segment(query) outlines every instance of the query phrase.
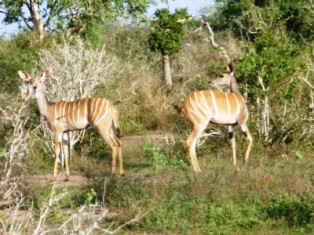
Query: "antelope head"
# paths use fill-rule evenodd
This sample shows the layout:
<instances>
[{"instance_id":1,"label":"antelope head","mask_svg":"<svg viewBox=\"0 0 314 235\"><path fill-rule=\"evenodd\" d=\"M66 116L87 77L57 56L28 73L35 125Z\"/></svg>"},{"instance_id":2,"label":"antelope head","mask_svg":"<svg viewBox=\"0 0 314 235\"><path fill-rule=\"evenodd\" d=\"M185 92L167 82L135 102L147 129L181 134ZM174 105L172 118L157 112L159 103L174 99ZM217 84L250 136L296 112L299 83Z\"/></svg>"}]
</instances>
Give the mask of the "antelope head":
<instances>
[{"instance_id":1,"label":"antelope head","mask_svg":"<svg viewBox=\"0 0 314 235\"><path fill-rule=\"evenodd\" d=\"M41 76L34 76L24 71L19 70L18 73L21 79L32 87L35 92L36 96L38 96L38 92L42 91L43 89L43 85L44 81L52 75L52 70L50 69L46 69L42 74Z\"/></svg>"},{"instance_id":2,"label":"antelope head","mask_svg":"<svg viewBox=\"0 0 314 235\"><path fill-rule=\"evenodd\" d=\"M214 87L219 87L225 85L229 88L231 92L238 92L237 86L234 74L234 66L231 61L228 65L228 72L222 74L217 77L213 80L211 81L210 85Z\"/></svg>"},{"instance_id":3,"label":"antelope head","mask_svg":"<svg viewBox=\"0 0 314 235\"><path fill-rule=\"evenodd\" d=\"M52 73L52 71L51 69L47 69L41 74L43 75L39 77L35 76L34 76L24 71L19 70L18 73L21 79L27 83L31 84L34 90L38 89L36 88L41 88L43 83L47 78L51 77Z\"/></svg>"},{"instance_id":4,"label":"antelope head","mask_svg":"<svg viewBox=\"0 0 314 235\"><path fill-rule=\"evenodd\" d=\"M227 70L228 68L228 72L226 72L220 75L210 82L210 85L214 87L220 87L218 86L228 85L226 86L230 87L231 83L235 78L234 77L234 67L231 61L228 65Z\"/></svg>"}]
</instances>

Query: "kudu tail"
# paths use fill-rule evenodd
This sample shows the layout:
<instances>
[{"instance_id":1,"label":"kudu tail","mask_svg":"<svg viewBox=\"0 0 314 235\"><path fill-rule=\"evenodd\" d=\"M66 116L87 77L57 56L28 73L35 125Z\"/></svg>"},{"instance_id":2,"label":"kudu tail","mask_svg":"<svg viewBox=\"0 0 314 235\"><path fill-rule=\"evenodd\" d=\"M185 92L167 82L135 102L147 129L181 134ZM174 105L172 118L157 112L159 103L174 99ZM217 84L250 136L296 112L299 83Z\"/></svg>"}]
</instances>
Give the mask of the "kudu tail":
<instances>
[{"instance_id":1,"label":"kudu tail","mask_svg":"<svg viewBox=\"0 0 314 235\"><path fill-rule=\"evenodd\" d=\"M175 105L174 107L177 111L179 113L183 112L182 111L182 105Z\"/></svg>"},{"instance_id":2,"label":"kudu tail","mask_svg":"<svg viewBox=\"0 0 314 235\"><path fill-rule=\"evenodd\" d=\"M118 138L121 138L122 136L122 134L120 126L119 114L117 110L115 110L114 113L113 124L116 130L116 134Z\"/></svg>"}]
</instances>

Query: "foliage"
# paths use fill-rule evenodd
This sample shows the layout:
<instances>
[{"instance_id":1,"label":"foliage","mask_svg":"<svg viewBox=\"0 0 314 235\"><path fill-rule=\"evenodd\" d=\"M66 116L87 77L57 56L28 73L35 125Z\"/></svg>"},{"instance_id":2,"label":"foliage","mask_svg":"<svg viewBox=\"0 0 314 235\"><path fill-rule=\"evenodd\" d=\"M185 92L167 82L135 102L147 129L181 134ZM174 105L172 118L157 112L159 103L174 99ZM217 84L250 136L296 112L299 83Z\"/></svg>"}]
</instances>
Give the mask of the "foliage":
<instances>
[{"instance_id":1,"label":"foliage","mask_svg":"<svg viewBox=\"0 0 314 235\"><path fill-rule=\"evenodd\" d=\"M126 14L129 16L137 18L142 15L146 11L150 4L155 3L155 0L123 0L101 1L69 0L71 1L63 0L54 1L52 0L39 0L35 1L1 1L0 6L1 13L5 15L4 20L3 21L8 24L14 23L18 23L21 28L27 27L29 29L34 31L39 29L38 23L42 24L46 31L51 31L69 29L73 32L79 33L94 22L104 23L109 19L115 19L120 15ZM36 7L39 7L38 17L36 17Z\"/></svg>"},{"instance_id":2,"label":"foliage","mask_svg":"<svg viewBox=\"0 0 314 235\"><path fill-rule=\"evenodd\" d=\"M284 28L293 39L300 40L311 41L313 39L314 30L312 26L314 22L313 17L309 17L313 14L313 10L311 1L304 0L300 1L270 1L248 0L243 0L239 1L235 0L216 0L217 6L217 10L213 22L214 28L221 30L231 29L236 36L240 36L253 41L257 35L258 36L266 29L271 29L277 25L283 24Z\"/></svg>"},{"instance_id":3,"label":"foliage","mask_svg":"<svg viewBox=\"0 0 314 235\"><path fill-rule=\"evenodd\" d=\"M303 60L301 55L303 51L296 47L287 36L279 31L270 30L255 38L255 43L243 48L243 51L247 51L247 53L243 53L241 57L238 58L236 71L237 73L239 82L245 82L250 88L249 94L254 100L262 94L273 95L277 97L279 101L292 99L297 94L295 90L300 83L300 80L296 78L300 73L305 72L306 65L306 61ZM276 86L280 86L282 88L277 93ZM261 89L264 85L265 90Z\"/></svg>"},{"instance_id":4,"label":"foliage","mask_svg":"<svg viewBox=\"0 0 314 235\"><path fill-rule=\"evenodd\" d=\"M145 158L150 159L152 159L153 169L157 171L157 172L160 171L168 169L183 170L187 169L189 164L188 159L181 156L185 156L185 151L182 151L182 146L180 142L176 142L179 141L172 138L174 137L170 137L170 140L168 140L166 146L160 147L154 146L152 142L152 140L148 140L147 142L140 146L141 150L143 153Z\"/></svg>"},{"instance_id":5,"label":"foliage","mask_svg":"<svg viewBox=\"0 0 314 235\"><path fill-rule=\"evenodd\" d=\"M284 218L289 226L301 226L299 227L305 226L313 222L314 216L313 218L314 203L313 198L306 194L296 197L287 194L283 194L273 198L267 202L264 208L267 214L270 218L279 219Z\"/></svg>"},{"instance_id":6,"label":"foliage","mask_svg":"<svg viewBox=\"0 0 314 235\"><path fill-rule=\"evenodd\" d=\"M20 81L17 75L17 69L23 69L28 68L34 66L34 61L37 61L39 57L39 52L38 48L42 47L34 38L34 34L30 33L22 33L18 35L11 38L11 40L0 39L0 80L1 84L0 91L2 93L6 92L16 94L18 93Z\"/></svg>"},{"instance_id":7,"label":"foliage","mask_svg":"<svg viewBox=\"0 0 314 235\"><path fill-rule=\"evenodd\" d=\"M168 9L160 9L155 12L155 19L152 23L152 30L149 37L148 42L151 50L160 52L163 55L172 55L180 51L181 47L182 40L184 36L184 32L183 23L188 20L189 16L186 9L176 9L174 14L173 12L172 15Z\"/></svg>"},{"instance_id":8,"label":"foliage","mask_svg":"<svg viewBox=\"0 0 314 235\"><path fill-rule=\"evenodd\" d=\"M149 142L148 142L141 146L141 150L147 155L152 158L154 170L159 171L166 168L167 162L166 156L160 152L162 151L159 149L161 148L152 146L152 144L150 140Z\"/></svg>"},{"instance_id":9,"label":"foliage","mask_svg":"<svg viewBox=\"0 0 314 235\"><path fill-rule=\"evenodd\" d=\"M310 135L303 133L311 133L312 126L307 120L311 119L311 113L306 111L309 104L303 102L306 96L307 91L312 89L309 82L309 87L305 86L303 77L312 77L311 55L313 48L313 26L313 17L308 17L313 11L310 1L253 1L249 0L237 1L230 0L226 1L217 1L218 9L212 21L214 28L222 30L231 30L236 38L242 41L241 54L235 58L237 81L245 85L245 91L249 102L256 103L253 108L257 111L257 115L253 112L252 118L256 120L259 136L270 143L283 141L287 143L297 140L310 138Z\"/></svg>"},{"instance_id":10,"label":"foliage","mask_svg":"<svg viewBox=\"0 0 314 235\"><path fill-rule=\"evenodd\" d=\"M92 46L101 47L105 44L104 39L104 30L102 24L96 21L91 21L84 30L81 31L80 36L86 43L90 43Z\"/></svg>"}]
</instances>

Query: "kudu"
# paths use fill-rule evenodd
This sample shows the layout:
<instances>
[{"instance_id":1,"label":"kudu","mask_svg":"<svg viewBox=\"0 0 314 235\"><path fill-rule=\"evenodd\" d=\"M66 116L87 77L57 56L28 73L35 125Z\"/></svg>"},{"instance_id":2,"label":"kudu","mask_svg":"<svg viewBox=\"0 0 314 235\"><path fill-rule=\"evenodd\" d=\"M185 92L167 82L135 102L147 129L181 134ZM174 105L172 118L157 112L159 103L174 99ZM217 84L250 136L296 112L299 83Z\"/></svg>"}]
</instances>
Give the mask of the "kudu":
<instances>
[{"instance_id":1,"label":"kudu","mask_svg":"<svg viewBox=\"0 0 314 235\"><path fill-rule=\"evenodd\" d=\"M177 112L182 112L191 124L192 126L192 131L186 142L191 160L192 167L195 172L201 172L196 155L196 144L202 133L209 123L221 124L228 125L229 136L231 140L233 155L233 163L236 167L236 146L235 135L232 127L237 124L239 125L246 136L249 142L245 155L244 161L247 162L249 157L253 141L253 139L246 124L249 114L245 99L243 97L238 91L233 69L233 63L228 64L229 72L224 74L212 81L212 85L228 85L230 89L230 93L214 90L207 90L195 91L189 94L189 95L181 104L176 106Z\"/></svg>"},{"instance_id":2,"label":"kudu","mask_svg":"<svg viewBox=\"0 0 314 235\"><path fill-rule=\"evenodd\" d=\"M43 83L51 76L52 72L49 68L43 72L41 77L33 76L23 71L18 71L19 76L26 82L30 83L35 91L35 95L40 113L43 116L54 135L54 145L55 159L54 170L52 180L55 180L57 176L58 160L63 148L66 138L65 139L67 131L72 131L84 129L91 125L93 126L103 139L109 144L112 149L112 173L115 173L116 162L117 156L119 159L119 168L120 174L124 174L122 154L122 146L119 137L120 133L119 114L116 108L105 98L98 98L80 99L72 101L67 101L49 102L45 96ZM66 170L65 177L65 181L68 181L70 176L69 167L68 156L65 154L65 166ZM117 134L113 131L116 129Z\"/></svg>"}]
</instances>

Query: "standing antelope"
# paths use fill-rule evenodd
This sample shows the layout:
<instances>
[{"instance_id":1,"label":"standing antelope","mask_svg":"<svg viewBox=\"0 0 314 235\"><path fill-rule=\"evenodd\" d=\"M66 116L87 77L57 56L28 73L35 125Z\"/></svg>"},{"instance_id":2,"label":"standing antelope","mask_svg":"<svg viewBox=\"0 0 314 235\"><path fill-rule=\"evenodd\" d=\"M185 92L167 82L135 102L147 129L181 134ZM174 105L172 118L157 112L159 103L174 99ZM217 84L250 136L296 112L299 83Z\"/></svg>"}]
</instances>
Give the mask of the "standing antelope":
<instances>
[{"instance_id":1,"label":"standing antelope","mask_svg":"<svg viewBox=\"0 0 314 235\"><path fill-rule=\"evenodd\" d=\"M233 164L236 165L236 148L235 135L233 131L233 126L237 124L239 125L246 136L249 142L245 155L244 161L247 162L251 149L253 140L246 123L248 119L249 115L245 100L241 94L239 93L234 75L233 66L231 62L228 66L229 70L229 73L225 73L221 76L215 79L211 84L222 85L228 85L230 89L231 93L228 93L215 90L210 90L194 91L182 102L180 106L175 106L179 113L181 111L192 125L192 131L186 142L189 152L193 169L196 172L201 172L197 159L195 150L197 141L209 122L212 123L228 125L229 137L230 136L233 153Z\"/></svg>"},{"instance_id":2,"label":"standing antelope","mask_svg":"<svg viewBox=\"0 0 314 235\"><path fill-rule=\"evenodd\" d=\"M118 137L120 133L119 115L117 110L109 101L104 98L97 98L81 99L73 101L60 101L53 103L48 101L44 93L44 88L43 83L47 78L51 77L52 71L48 69L43 72L41 77L33 76L23 71L18 71L19 76L26 82L30 82L34 90L40 112L47 122L49 127L54 134L54 145L55 159L54 170L52 180L56 180L57 174L58 162L59 156L62 152L63 145L66 139L65 133L69 131L85 129L90 125L94 126L96 130L100 135L112 148L112 173L115 173L116 162L116 158L119 157L119 168L120 174L124 174L122 155L122 146ZM68 181L70 176L68 162L68 156L65 154L65 164L66 170L65 177L65 181ZM113 132L115 127L117 135Z\"/></svg>"}]
</instances>

